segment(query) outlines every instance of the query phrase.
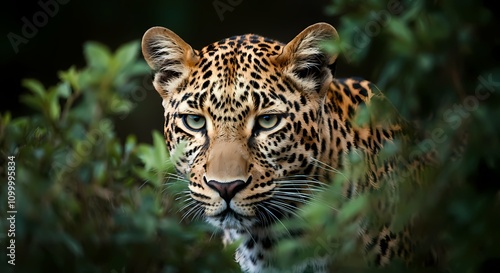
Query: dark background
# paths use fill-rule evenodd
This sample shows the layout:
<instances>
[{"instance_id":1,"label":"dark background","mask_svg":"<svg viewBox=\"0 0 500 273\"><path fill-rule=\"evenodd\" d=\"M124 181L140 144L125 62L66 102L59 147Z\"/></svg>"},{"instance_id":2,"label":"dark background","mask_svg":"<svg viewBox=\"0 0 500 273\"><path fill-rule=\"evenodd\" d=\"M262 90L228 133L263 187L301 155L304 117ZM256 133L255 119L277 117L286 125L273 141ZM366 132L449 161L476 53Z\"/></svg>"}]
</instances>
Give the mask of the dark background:
<instances>
[{"instance_id":1,"label":"dark background","mask_svg":"<svg viewBox=\"0 0 500 273\"><path fill-rule=\"evenodd\" d=\"M60 3L56 0L16 1L11 0L3 3L1 32L3 36L1 43L2 83L3 97L0 101L0 112L10 111L15 117L31 111L19 102L20 95L27 91L20 85L23 78L37 78L48 87L58 82L57 71L68 69L72 64L82 68L86 63L82 52L84 42L91 40L101 42L114 51L119 45L134 40L140 40L144 32L152 26L163 26L172 30L195 48L199 49L212 42L234 35L254 33L285 42L290 40L308 25L323 21L337 26L336 18L326 15L325 8L330 2L329 0L307 1L294 0L288 1L239 0L197 1L129 1L65 0ZM131 134L137 135L139 141L150 142L152 129L161 130L162 122L162 109L160 99L153 90L137 106L127 118L116 121L117 131L124 135ZM23 16L33 23L33 16L43 10L40 3L57 3L58 9L53 16L49 16L46 24L38 28L37 33L25 43L19 45L17 54L7 37L10 32L22 36ZM349 71L348 63L341 59L336 75L344 77L353 73L359 76L365 76ZM214 3L221 7L225 4L231 7L219 16Z\"/></svg>"}]
</instances>

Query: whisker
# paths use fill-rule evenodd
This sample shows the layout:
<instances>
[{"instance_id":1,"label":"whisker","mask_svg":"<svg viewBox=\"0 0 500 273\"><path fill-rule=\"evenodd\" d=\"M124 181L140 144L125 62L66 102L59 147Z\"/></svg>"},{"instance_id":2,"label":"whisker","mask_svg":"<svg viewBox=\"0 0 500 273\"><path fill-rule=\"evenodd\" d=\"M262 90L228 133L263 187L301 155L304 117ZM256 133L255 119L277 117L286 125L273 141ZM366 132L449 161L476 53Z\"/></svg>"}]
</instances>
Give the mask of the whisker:
<instances>
[{"instance_id":1,"label":"whisker","mask_svg":"<svg viewBox=\"0 0 500 273\"><path fill-rule=\"evenodd\" d=\"M139 190L140 189L148 183L148 181L144 181L144 183L139 186Z\"/></svg>"},{"instance_id":2,"label":"whisker","mask_svg":"<svg viewBox=\"0 0 500 273\"><path fill-rule=\"evenodd\" d=\"M349 182L350 182L349 178L343 173L339 170L317 159L313 158L311 158L311 159L313 163L316 166L326 171L331 172L338 174L339 174ZM357 153L356 150L355 153Z\"/></svg>"},{"instance_id":3,"label":"whisker","mask_svg":"<svg viewBox=\"0 0 500 273\"><path fill-rule=\"evenodd\" d=\"M260 208L256 211L258 211L260 217L259 218L263 220L263 224L266 225L271 224L273 222L271 216L267 213L265 213L259 209L268 210L261 204L256 204L257 208Z\"/></svg>"},{"instance_id":4,"label":"whisker","mask_svg":"<svg viewBox=\"0 0 500 273\"><path fill-rule=\"evenodd\" d=\"M252 234L248 228L249 227L244 226L244 228L247 232L250 237L255 244L257 244L257 243L253 236L252 235Z\"/></svg>"},{"instance_id":5,"label":"whisker","mask_svg":"<svg viewBox=\"0 0 500 273\"><path fill-rule=\"evenodd\" d=\"M270 210L264 206L261 205L260 207L267 211L269 214L271 216L279 222L283 227L289 235L291 238L291 234L282 221Z\"/></svg>"},{"instance_id":6,"label":"whisker","mask_svg":"<svg viewBox=\"0 0 500 273\"><path fill-rule=\"evenodd\" d=\"M213 237L214 237L217 232L217 230L216 229L212 229L211 235L209 239L209 241L211 241Z\"/></svg>"},{"instance_id":7,"label":"whisker","mask_svg":"<svg viewBox=\"0 0 500 273\"><path fill-rule=\"evenodd\" d=\"M200 206L198 206L198 210L194 215L192 219L193 221L200 220L201 220L203 215L204 209Z\"/></svg>"},{"instance_id":8,"label":"whisker","mask_svg":"<svg viewBox=\"0 0 500 273\"><path fill-rule=\"evenodd\" d=\"M179 192L174 195L176 197L175 199L176 201L182 198L183 197L190 197L191 191L189 190L185 190L180 192Z\"/></svg>"},{"instance_id":9,"label":"whisker","mask_svg":"<svg viewBox=\"0 0 500 273\"><path fill-rule=\"evenodd\" d=\"M323 184L314 181L304 180L281 180L277 181L273 181L278 185L282 185L283 184L288 185L286 184L295 185L299 185L315 187L320 188L327 188L328 186L328 185L323 183Z\"/></svg>"},{"instance_id":10,"label":"whisker","mask_svg":"<svg viewBox=\"0 0 500 273\"><path fill-rule=\"evenodd\" d=\"M287 177L273 181L277 184L284 184L293 182L295 184L307 185L319 187L328 187L328 184L325 183L317 180L315 179L303 179L305 178L299 179L295 178L287 179Z\"/></svg>"},{"instance_id":11,"label":"whisker","mask_svg":"<svg viewBox=\"0 0 500 273\"><path fill-rule=\"evenodd\" d=\"M196 202L195 203L184 215L181 219L180 222L181 222L186 218L190 216L188 215L192 215L196 216L199 212L200 209L202 209L199 204L200 203Z\"/></svg>"},{"instance_id":12,"label":"whisker","mask_svg":"<svg viewBox=\"0 0 500 273\"><path fill-rule=\"evenodd\" d=\"M296 197L285 195L275 195L273 196L277 198L275 199L287 200L301 203L305 204L309 203L311 199L306 197Z\"/></svg>"},{"instance_id":13,"label":"whisker","mask_svg":"<svg viewBox=\"0 0 500 273\"><path fill-rule=\"evenodd\" d=\"M293 201L298 202L305 204L310 204L313 200L310 196L305 194L299 193L282 192L276 191L278 192L273 192L273 196L275 196L277 200L278 199ZM322 205L324 205L333 210L339 213L339 209L332 207L330 203L325 201L321 198L315 198L314 201ZM302 209L300 208L296 208L300 210Z\"/></svg>"},{"instance_id":14,"label":"whisker","mask_svg":"<svg viewBox=\"0 0 500 273\"><path fill-rule=\"evenodd\" d=\"M177 212L183 211L184 210L191 206L197 202L196 200L191 200L193 199L189 200L190 199L186 200L186 202L189 201L188 203L183 205Z\"/></svg>"},{"instance_id":15,"label":"whisker","mask_svg":"<svg viewBox=\"0 0 500 273\"><path fill-rule=\"evenodd\" d=\"M173 186L171 185L180 182L190 182L188 181L190 180L183 176L175 174L168 174L166 177L166 182L163 184L166 186Z\"/></svg>"},{"instance_id":16,"label":"whisker","mask_svg":"<svg viewBox=\"0 0 500 273\"><path fill-rule=\"evenodd\" d=\"M270 200L270 201L266 203L273 207L280 209L282 212L286 212L300 219L304 219L294 210L303 211L301 208L298 208L286 203L276 200ZM285 215L287 214L284 214L286 218L289 218Z\"/></svg>"}]
</instances>

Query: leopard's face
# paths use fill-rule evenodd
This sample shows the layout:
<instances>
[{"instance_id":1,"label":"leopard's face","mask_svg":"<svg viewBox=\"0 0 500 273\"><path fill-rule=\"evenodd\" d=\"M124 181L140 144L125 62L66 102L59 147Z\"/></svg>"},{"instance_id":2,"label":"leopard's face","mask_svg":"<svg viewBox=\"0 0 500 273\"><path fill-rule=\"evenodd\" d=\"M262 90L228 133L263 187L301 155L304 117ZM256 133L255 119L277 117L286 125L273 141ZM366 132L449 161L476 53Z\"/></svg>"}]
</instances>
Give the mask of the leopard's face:
<instances>
[{"instance_id":1,"label":"leopard's face","mask_svg":"<svg viewBox=\"0 0 500 273\"><path fill-rule=\"evenodd\" d=\"M246 35L229 38L210 45L199 51L194 50L174 33L164 28L153 28L146 33L143 39L143 52L148 62L156 71L154 86L162 97L165 114L164 134L171 155L179 155L176 165L177 171L185 177L189 188L190 201L186 213L195 216L203 216L211 223L222 228L248 229L254 226L266 226L281 218L294 214L297 207L309 200L311 191L315 190L319 183L312 177L315 167L314 162L323 150L321 138L321 118L322 96L332 77L327 65L332 64L336 57L321 53L319 41L335 37L336 31L328 25L318 25L307 29L286 45L255 35Z\"/></svg>"}]
</instances>

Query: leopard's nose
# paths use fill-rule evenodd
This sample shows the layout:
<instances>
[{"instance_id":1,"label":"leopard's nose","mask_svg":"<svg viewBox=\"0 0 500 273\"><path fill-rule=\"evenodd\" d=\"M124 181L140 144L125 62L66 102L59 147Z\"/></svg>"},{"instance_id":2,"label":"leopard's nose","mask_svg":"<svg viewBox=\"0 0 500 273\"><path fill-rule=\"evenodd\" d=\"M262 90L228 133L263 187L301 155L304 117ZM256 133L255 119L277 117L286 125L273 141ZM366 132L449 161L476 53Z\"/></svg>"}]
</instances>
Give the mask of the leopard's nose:
<instances>
[{"instance_id":1,"label":"leopard's nose","mask_svg":"<svg viewBox=\"0 0 500 273\"><path fill-rule=\"evenodd\" d=\"M249 183L242 180L236 180L228 182L220 182L213 180L206 181L206 178L205 180L206 184L211 188L217 192L218 192L221 197L225 200L228 205L230 201L239 191L240 191L246 187Z\"/></svg>"}]
</instances>

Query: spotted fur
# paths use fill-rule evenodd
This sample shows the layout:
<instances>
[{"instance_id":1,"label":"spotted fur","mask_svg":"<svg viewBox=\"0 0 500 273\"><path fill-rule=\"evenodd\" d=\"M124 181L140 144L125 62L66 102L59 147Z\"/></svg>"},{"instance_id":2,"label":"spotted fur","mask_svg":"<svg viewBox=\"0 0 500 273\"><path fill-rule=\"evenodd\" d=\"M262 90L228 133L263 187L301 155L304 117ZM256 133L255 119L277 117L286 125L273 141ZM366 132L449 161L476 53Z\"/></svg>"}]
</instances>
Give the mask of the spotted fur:
<instances>
[{"instance_id":1,"label":"spotted fur","mask_svg":"<svg viewBox=\"0 0 500 273\"><path fill-rule=\"evenodd\" d=\"M148 64L155 70L154 85L161 97L165 115L164 134L169 151L173 154L181 147L181 154L175 165L177 170L185 179L189 189L188 215L201 217L224 231L224 243L243 240L236 253L236 259L245 272L259 272L272 267L272 249L283 234L274 234L269 225L296 214L297 208L310 200L313 194L334 179L335 173L327 170L345 169L349 165L346 155L355 150L362 154L368 167L365 173L358 174L345 186L345 195L349 198L368 189L380 188L380 183L391 175L395 162L381 160L376 156L385 144L391 142L402 129L398 124L379 124L370 122L363 126L357 125L353 120L360 106L368 103L377 95L372 89L369 82L356 78L334 79L332 71L337 56L323 51L321 42L338 39L336 30L325 22L308 27L287 44L252 34L231 37L209 45L200 50L195 50L173 32L161 27L153 27L145 33L142 43L143 53ZM406 256L410 250L402 243L406 235L393 233L383 224L374 234L360 226L360 238L364 243L366 252L373 252L376 264L385 264L394 256ZM314 263L316 272L326 271L326 260L319 259ZM276 119L277 123L270 128L263 126Z\"/></svg>"}]
</instances>

